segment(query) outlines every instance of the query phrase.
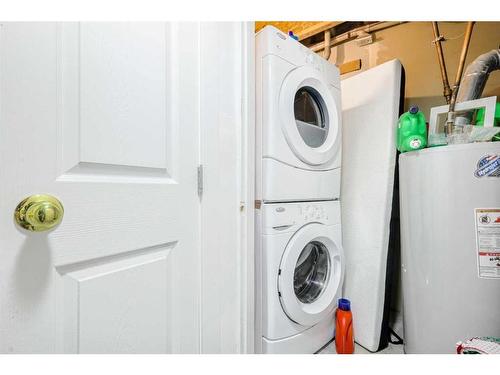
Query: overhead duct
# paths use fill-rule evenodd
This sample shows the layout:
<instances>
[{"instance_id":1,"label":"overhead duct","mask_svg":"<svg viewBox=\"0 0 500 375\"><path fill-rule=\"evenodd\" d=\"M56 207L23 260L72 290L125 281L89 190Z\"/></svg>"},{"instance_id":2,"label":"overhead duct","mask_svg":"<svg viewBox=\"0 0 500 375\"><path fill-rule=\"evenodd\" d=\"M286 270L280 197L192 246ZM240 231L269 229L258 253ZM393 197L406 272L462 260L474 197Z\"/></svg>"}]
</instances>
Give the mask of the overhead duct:
<instances>
[{"instance_id":1,"label":"overhead duct","mask_svg":"<svg viewBox=\"0 0 500 375\"><path fill-rule=\"evenodd\" d=\"M500 49L495 49L482 55L481 55L472 62L467 68L461 82L456 101L461 102L477 99L481 97L483 90L491 72L500 69ZM472 112L467 112L465 113L457 113L455 120L455 125L467 125L471 123Z\"/></svg>"}]
</instances>

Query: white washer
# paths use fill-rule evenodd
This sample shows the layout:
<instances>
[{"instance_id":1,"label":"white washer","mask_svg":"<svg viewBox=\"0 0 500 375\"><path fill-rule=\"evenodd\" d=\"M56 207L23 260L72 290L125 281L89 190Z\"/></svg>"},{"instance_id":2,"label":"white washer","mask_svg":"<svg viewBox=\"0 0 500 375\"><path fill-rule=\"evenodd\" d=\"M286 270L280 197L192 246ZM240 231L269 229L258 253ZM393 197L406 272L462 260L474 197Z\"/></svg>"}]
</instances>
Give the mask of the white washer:
<instances>
[{"instance_id":1,"label":"white washer","mask_svg":"<svg viewBox=\"0 0 500 375\"><path fill-rule=\"evenodd\" d=\"M341 139L340 77L338 68L310 50L297 41L273 27L267 26L256 35L256 192L256 199L266 202L281 201L325 200L339 198L340 191Z\"/></svg>"},{"instance_id":2,"label":"white washer","mask_svg":"<svg viewBox=\"0 0 500 375\"><path fill-rule=\"evenodd\" d=\"M334 317L337 301L341 296L344 273L344 256L341 242L340 201L326 201L324 202L272 203L262 205L257 215L256 268L256 353L315 353L334 337L335 322Z\"/></svg>"}]
</instances>

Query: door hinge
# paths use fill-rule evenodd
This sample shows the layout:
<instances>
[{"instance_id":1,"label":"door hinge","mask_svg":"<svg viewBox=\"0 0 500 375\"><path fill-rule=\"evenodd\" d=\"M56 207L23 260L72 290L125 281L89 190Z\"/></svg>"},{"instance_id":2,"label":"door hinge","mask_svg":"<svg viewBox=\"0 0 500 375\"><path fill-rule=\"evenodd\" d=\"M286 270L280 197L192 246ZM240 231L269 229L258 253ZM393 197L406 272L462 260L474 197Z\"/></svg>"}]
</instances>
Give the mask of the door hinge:
<instances>
[{"instance_id":1,"label":"door hinge","mask_svg":"<svg viewBox=\"0 0 500 375\"><path fill-rule=\"evenodd\" d=\"M197 168L197 176L198 192L198 196L201 197L203 193L203 165L200 164Z\"/></svg>"}]
</instances>

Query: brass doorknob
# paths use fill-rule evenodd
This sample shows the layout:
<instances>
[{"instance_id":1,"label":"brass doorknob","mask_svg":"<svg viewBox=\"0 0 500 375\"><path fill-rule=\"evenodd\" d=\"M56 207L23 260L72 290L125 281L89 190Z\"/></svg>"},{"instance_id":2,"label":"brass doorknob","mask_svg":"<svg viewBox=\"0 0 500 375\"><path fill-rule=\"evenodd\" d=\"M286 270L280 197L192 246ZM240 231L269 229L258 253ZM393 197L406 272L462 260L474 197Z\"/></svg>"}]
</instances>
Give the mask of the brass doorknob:
<instances>
[{"instance_id":1,"label":"brass doorknob","mask_svg":"<svg viewBox=\"0 0 500 375\"><path fill-rule=\"evenodd\" d=\"M19 203L14 212L14 219L19 226L30 231L39 232L48 230L58 225L62 220L64 212L63 206L59 200L51 195L37 194L28 197Z\"/></svg>"}]
</instances>

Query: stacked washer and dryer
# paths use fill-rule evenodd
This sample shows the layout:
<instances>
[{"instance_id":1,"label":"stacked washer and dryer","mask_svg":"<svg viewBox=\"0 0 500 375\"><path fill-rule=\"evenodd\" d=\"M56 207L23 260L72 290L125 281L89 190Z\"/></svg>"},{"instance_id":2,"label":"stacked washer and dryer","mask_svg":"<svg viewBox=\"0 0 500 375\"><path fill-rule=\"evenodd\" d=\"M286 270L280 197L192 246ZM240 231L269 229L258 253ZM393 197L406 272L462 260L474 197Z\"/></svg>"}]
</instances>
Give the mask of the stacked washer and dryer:
<instances>
[{"instance_id":1,"label":"stacked washer and dryer","mask_svg":"<svg viewBox=\"0 0 500 375\"><path fill-rule=\"evenodd\" d=\"M341 164L341 125L340 78L338 69L291 37L268 25L256 35L256 251L256 353L315 353L334 338L336 301L341 297L344 274L344 256L342 247L340 199Z\"/></svg>"}]
</instances>

